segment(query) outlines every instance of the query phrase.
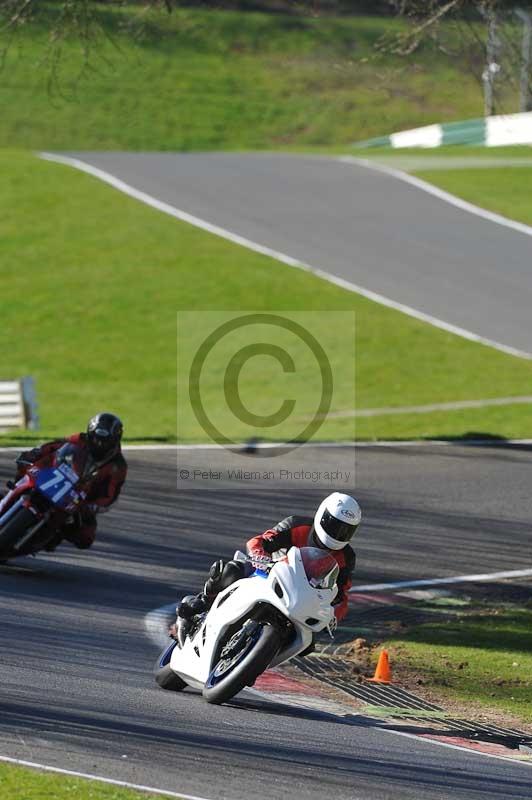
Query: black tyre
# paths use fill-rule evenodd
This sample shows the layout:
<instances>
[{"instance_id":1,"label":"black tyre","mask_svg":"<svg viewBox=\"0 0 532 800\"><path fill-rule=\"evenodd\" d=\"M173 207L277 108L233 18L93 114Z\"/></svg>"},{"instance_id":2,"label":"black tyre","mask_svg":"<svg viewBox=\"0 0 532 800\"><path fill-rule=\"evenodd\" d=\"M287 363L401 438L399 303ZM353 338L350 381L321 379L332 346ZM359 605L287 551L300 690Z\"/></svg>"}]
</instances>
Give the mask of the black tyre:
<instances>
[{"instance_id":1,"label":"black tyre","mask_svg":"<svg viewBox=\"0 0 532 800\"><path fill-rule=\"evenodd\" d=\"M10 552L13 546L24 535L28 529L36 523L36 519L33 513L23 506L15 514L0 530L0 558L5 560L10 556Z\"/></svg>"},{"instance_id":2,"label":"black tyre","mask_svg":"<svg viewBox=\"0 0 532 800\"><path fill-rule=\"evenodd\" d=\"M177 643L172 643L162 654L157 661L154 669L155 681L161 688L169 691L180 692L188 685L173 671L169 664L171 654Z\"/></svg>"},{"instance_id":3,"label":"black tyre","mask_svg":"<svg viewBox=\"0 0 532 800\"><path fill-rule=\"evenodd\" d=\"M247 686L251 686L259 675L268 667L280 647L280 636L276 628L268 623L260 623L249 636L243 640L241 649L229 657L224 657L224 652L211 672L203 690L203 696L207 702L214 704L220 704L227 701Z\"/></svg>"}]
</instances>

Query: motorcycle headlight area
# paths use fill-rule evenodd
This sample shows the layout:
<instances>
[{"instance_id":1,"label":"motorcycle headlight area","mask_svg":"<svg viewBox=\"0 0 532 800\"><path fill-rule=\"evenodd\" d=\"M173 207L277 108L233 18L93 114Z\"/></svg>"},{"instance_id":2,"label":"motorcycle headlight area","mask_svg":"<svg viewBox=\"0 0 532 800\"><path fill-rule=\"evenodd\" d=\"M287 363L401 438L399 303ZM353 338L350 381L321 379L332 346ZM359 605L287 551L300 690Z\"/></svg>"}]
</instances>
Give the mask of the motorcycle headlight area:
<instances>
[{"instance_id":1,"label":"motorcycle headlight area","mask_svg":"<svg viewBox=\"0 0 532 800\"><path fill-rule=\"evenodd\" d=\"M333 589L337 582L339 571L339 567L336 560L333 556L319 548L311 547L303 547L300 551L302 561L305 572L310 585L314 588L319 589Z\"/></svg>"}]
</instances>

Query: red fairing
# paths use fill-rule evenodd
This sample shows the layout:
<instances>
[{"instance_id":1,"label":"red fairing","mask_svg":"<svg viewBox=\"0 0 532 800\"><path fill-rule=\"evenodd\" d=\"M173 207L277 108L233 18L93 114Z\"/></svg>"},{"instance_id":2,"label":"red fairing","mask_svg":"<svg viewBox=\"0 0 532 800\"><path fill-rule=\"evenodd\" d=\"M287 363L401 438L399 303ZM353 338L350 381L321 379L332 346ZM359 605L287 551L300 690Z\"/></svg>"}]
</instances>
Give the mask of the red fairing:
<instances>
[{"instance_id":1,"label":"red fairing","mask_svg":"<svg viewBox=\"0 0 532 800\"><path fill-rule=\"evenodd\" d=\"M86 482L83 489L86 493L86 505L95 506L103 509L112 505L118 497L127 475L127 465L120 452L110 461L97 468L96 475ZM67 442L74 444L79 448L81 458L83 462L88 455L86 435L82 433L76 433L64 439L55 440L44 444L31 452L35 455L34 465L40 467L48 467L53 466L55 452ZM18 478L27 471L27 466L19 473Z\"/></svg>"},{"instance_id":2,"label":"red fairing","mask_svg":"<svg viewBox=\"0 0 532 800\"><path fill-rule=\"evenodd\" d=\"M60 524L57 530L78 548L89 548L95 539L97 528L96 513L109 507L116 501L127 475L127 464L119 449L106 463L98 465L92 460L88 447L87 436L83 433L76 433L67 438L51 441L25 452L21 453L16 478L19 485L0 502L0 511L7 511L20 495L32 487L33 481L32 472L34 468L54 468L56 452L67 443L75 445L74 468L78 475L83 476L86 470L87 475L78 486L78 491L82 492L84 499L77 508L78 513L69 521L60 511L53 515L54 525Z\"/></svg>"},{"instance_id":3,"label":"red fairing","mask_svg":"<svg viewBox=\"0 0 532 800\"><path fill-rule=\"evenodd\" d=\"M4 513L16 502L20 495L32 488L35 483L30 475L27 475L18 481L16 487L5 495L0 501L0 514Z\"/></svg>"}]
</instances>

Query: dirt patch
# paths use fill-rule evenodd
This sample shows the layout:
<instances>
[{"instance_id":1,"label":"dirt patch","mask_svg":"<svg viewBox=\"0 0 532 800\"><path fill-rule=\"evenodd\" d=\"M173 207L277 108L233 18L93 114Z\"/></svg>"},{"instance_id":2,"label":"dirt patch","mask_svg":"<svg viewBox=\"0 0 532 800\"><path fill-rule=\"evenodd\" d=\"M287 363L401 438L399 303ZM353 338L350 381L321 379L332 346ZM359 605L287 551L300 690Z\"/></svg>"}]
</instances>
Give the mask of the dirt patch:
<instances>
[{"instance_id":1,"label":"dirt patch","mask_svg":"<svg viewBox=\"0 0 532 800\"><path fill-rule=\"evenodd\" d=\"M469 721L499 726L505 728L514 728L532 734L532 725L525 723L521 718L506 712L469 701L455 700L445 694L435 686L431 686L430 679L422 670L413 669L401 662L400 656L392 661L393 679L395 683L418 696L427 702L442 706L448 715L457 718L467 717Z\"/></svg>"},{"instance_id":2,"label":"dirt patch","mask_svg":"<svg viewBox=\"0 0 532 800\"><path fill-rule=\"evenodd\" d=\"M416 609L429 611L437 609L441 612L433 622L457 622L471 618L493 617L494 621L501 615L513 609L532 608L532 585L529 580L521 583L477 584L451 592L417 593L405 593L391 597L386 620L375 617L373 626L365 628L365 635L344 643L340 654L350 666L353 679L361 683L373 675L380 650L386 646L387 638L396 639L414 632L419 623L412 611ZM416 664L400 655L403 648L406 656L408 644L404 648L396 641L389 649L393 684L426 702L443 708L448 716L484 724L516 729L532 734L532 725L523 721L518 715L472 699L452 698L462 674L467 676L470 665L467 660L454 660L439 656L437 674L432 674L430 665ZM500 677L495 673L492 678L493 698L501 688L522 690L532 685L530 674ZM354 618L350 624L357 626Z\"/></svg>"}]
</instances>

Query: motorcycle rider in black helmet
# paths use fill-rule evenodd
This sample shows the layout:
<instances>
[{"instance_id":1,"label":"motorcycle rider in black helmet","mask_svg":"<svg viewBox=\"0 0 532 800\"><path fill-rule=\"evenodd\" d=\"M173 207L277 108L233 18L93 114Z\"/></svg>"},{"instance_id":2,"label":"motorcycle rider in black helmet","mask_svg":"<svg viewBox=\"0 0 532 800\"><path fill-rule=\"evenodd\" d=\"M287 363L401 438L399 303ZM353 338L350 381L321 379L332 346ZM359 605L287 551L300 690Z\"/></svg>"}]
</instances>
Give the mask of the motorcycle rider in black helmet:
<instances>
[{"instance_id":1,"label":"motorcycle rider in black helmet","mask_svg":"<svg viewBox=\"0 0 532 800\"><path fill-rule=\"evenodd\" d=\"M20 479L31 466L47 467L52 465L54 453L67 442L76 446L76 467L82 478L86 497L79 509L57 534L46 549L53 551L64 537L80 549L85 549L91 546L95 539L97 527L96 515L108 510L112 504L116 502L127 475L127 464L121 452L121 441L123 430L122 422L116 415L103 411L90 419L88 423L86 433L78 433L65 438L54 440L28 451L22 452L16 461L17 465L16 481Z\"/></svg>"}]
</instances>

